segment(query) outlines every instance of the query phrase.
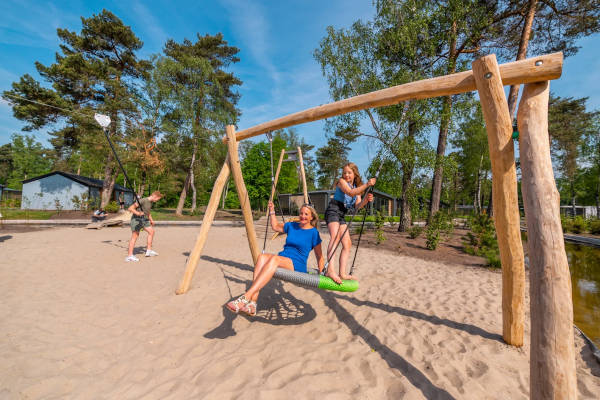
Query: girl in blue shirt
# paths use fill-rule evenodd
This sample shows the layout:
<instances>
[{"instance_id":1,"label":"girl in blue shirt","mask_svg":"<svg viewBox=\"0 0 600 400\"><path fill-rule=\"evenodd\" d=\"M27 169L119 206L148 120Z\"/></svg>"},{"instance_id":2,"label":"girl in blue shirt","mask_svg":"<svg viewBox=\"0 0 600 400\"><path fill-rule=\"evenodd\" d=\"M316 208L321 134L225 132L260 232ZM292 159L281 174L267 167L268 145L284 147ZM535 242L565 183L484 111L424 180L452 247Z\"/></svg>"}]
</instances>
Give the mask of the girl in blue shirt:
<instances>
[{"instance_id":1,"label":"girl in blue shirt","mask_svg":"<svg viewBox=\"0 0 600 400\"><path fill-rule=\"evenodd\" d=\"M307 273L307 261L310 251L314 250L318 263L319 273L323 270L324 266L320 235L316 227L318 223L318 215L313 207L304 204L299 211L299 222L278 223L275 215L273 202L269 202L269 222L274 231L287 234L284 250L276 255L264 253L260 255L254 268L253 283L246 293L236 299L226 304L226 308L236 313L241 312L255 317L257 309L257 301L260 291L272 278L278 267Z\"/></svg>"},{"instance_id":2,"label":"girl in blue shirt","mask_svg":"<svg viewBox=\"0 0 600 400\"><path fill-rule=\"evenodd\" d=\"M330 235L330 241L328 247L328 260L333 258L332 253L341 239L342 247L339 259L339 275L335 272L334 268L328 267L326 275L336 282L341 284L341 279L356 279L352 276L345 272L351 248L351 241L350 234L345 226L346 224L345 217L347 213L354 212L362 208L369 202L373 202L373 196L370 192L365 199L361 199L361 194L370 186L375 186L376 178L369 179L367 183L363 184L356 164L350 162L344 165L342 175L336 185L336 190L325 213L325 218Z\"/></svg>"}]
</instances>

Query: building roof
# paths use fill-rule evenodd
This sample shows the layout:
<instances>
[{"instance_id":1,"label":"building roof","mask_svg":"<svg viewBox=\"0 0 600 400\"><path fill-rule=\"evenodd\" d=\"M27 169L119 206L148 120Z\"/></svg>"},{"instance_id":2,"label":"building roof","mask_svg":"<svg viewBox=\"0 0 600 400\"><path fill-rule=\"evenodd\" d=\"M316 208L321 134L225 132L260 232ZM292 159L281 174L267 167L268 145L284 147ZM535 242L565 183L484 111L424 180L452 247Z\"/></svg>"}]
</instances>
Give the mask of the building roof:
<instances>
[{"instance_id":1,"label":"building roof","mask_svg":"<svg viewBox=\"0 0 600 400\"><path fill-rule=\"evenodd\" d=\"M49 173L25 180L22 180L23 184L27 183L48 177L54 175L58 174L62 176L77 182L83 185L90 187L103 188L103 180L96 179L66 172L60 171L54 171ZM126 192L132 192L132 190L117 184L113 185L115 190Z\"/></svg>"}]
</instances>

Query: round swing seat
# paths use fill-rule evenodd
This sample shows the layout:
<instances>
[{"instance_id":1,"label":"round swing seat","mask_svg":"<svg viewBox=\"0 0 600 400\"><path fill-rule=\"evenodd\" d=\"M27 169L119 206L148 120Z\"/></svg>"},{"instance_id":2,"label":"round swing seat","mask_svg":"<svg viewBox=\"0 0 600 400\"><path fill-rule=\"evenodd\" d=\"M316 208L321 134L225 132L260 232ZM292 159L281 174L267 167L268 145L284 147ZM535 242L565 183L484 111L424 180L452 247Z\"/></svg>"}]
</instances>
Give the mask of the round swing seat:
<instances>
[{"instance_id":1,"label":"round swing seat","mask_svg":"<svg viewBox=\"0 0 600 400\"><path fill-rule=\"evenodd\" d=\"M281 268L277 268L274 277L284 281L303 286L325 290L329 290L345 292L353 292L357 290L359 286L358 281L354 280L343 280L341 284L338 284L328 277L314 273L306 273L288 270Z\"/></svg>"}]
</instances>

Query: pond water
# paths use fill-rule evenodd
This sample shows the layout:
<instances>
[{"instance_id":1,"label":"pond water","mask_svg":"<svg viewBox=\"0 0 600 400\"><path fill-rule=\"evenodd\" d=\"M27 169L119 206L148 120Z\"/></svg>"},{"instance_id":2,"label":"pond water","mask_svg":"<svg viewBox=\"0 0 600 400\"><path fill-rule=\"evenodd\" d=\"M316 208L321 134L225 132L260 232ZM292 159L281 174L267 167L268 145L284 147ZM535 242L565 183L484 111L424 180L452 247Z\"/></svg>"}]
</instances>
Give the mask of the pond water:
<instances>
[{"instance_id":1,"label":"pond water","mask_svg":"<svg viewBox=\"0 0 600 400\"><path fill-rule=\"evenodd\" d=\"M574 323L600 348L600 248L569 243L565 243L565 248L571 273L574 316Z\"/></svg>"}]
</instances>

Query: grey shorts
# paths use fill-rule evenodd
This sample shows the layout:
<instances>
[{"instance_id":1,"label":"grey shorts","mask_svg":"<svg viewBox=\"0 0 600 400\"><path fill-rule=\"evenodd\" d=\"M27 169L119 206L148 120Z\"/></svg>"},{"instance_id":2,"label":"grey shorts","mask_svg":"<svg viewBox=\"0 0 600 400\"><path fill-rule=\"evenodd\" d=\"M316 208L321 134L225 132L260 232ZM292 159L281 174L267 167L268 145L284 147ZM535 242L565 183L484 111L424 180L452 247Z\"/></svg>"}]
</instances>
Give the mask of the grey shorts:
<instances>
[{"instance_id":1,"label":"grey shorts","mask_svg":"<svg viewBox=\"0 0 600 400\"><path fill-rule=\"evenodd\" d=\"M140 232L143 228L148 227L150 226L150 222L148 218L144 217L142 217L132 216L130 223L132 233L133 232Z\"/></svg>"}]
</instances>

